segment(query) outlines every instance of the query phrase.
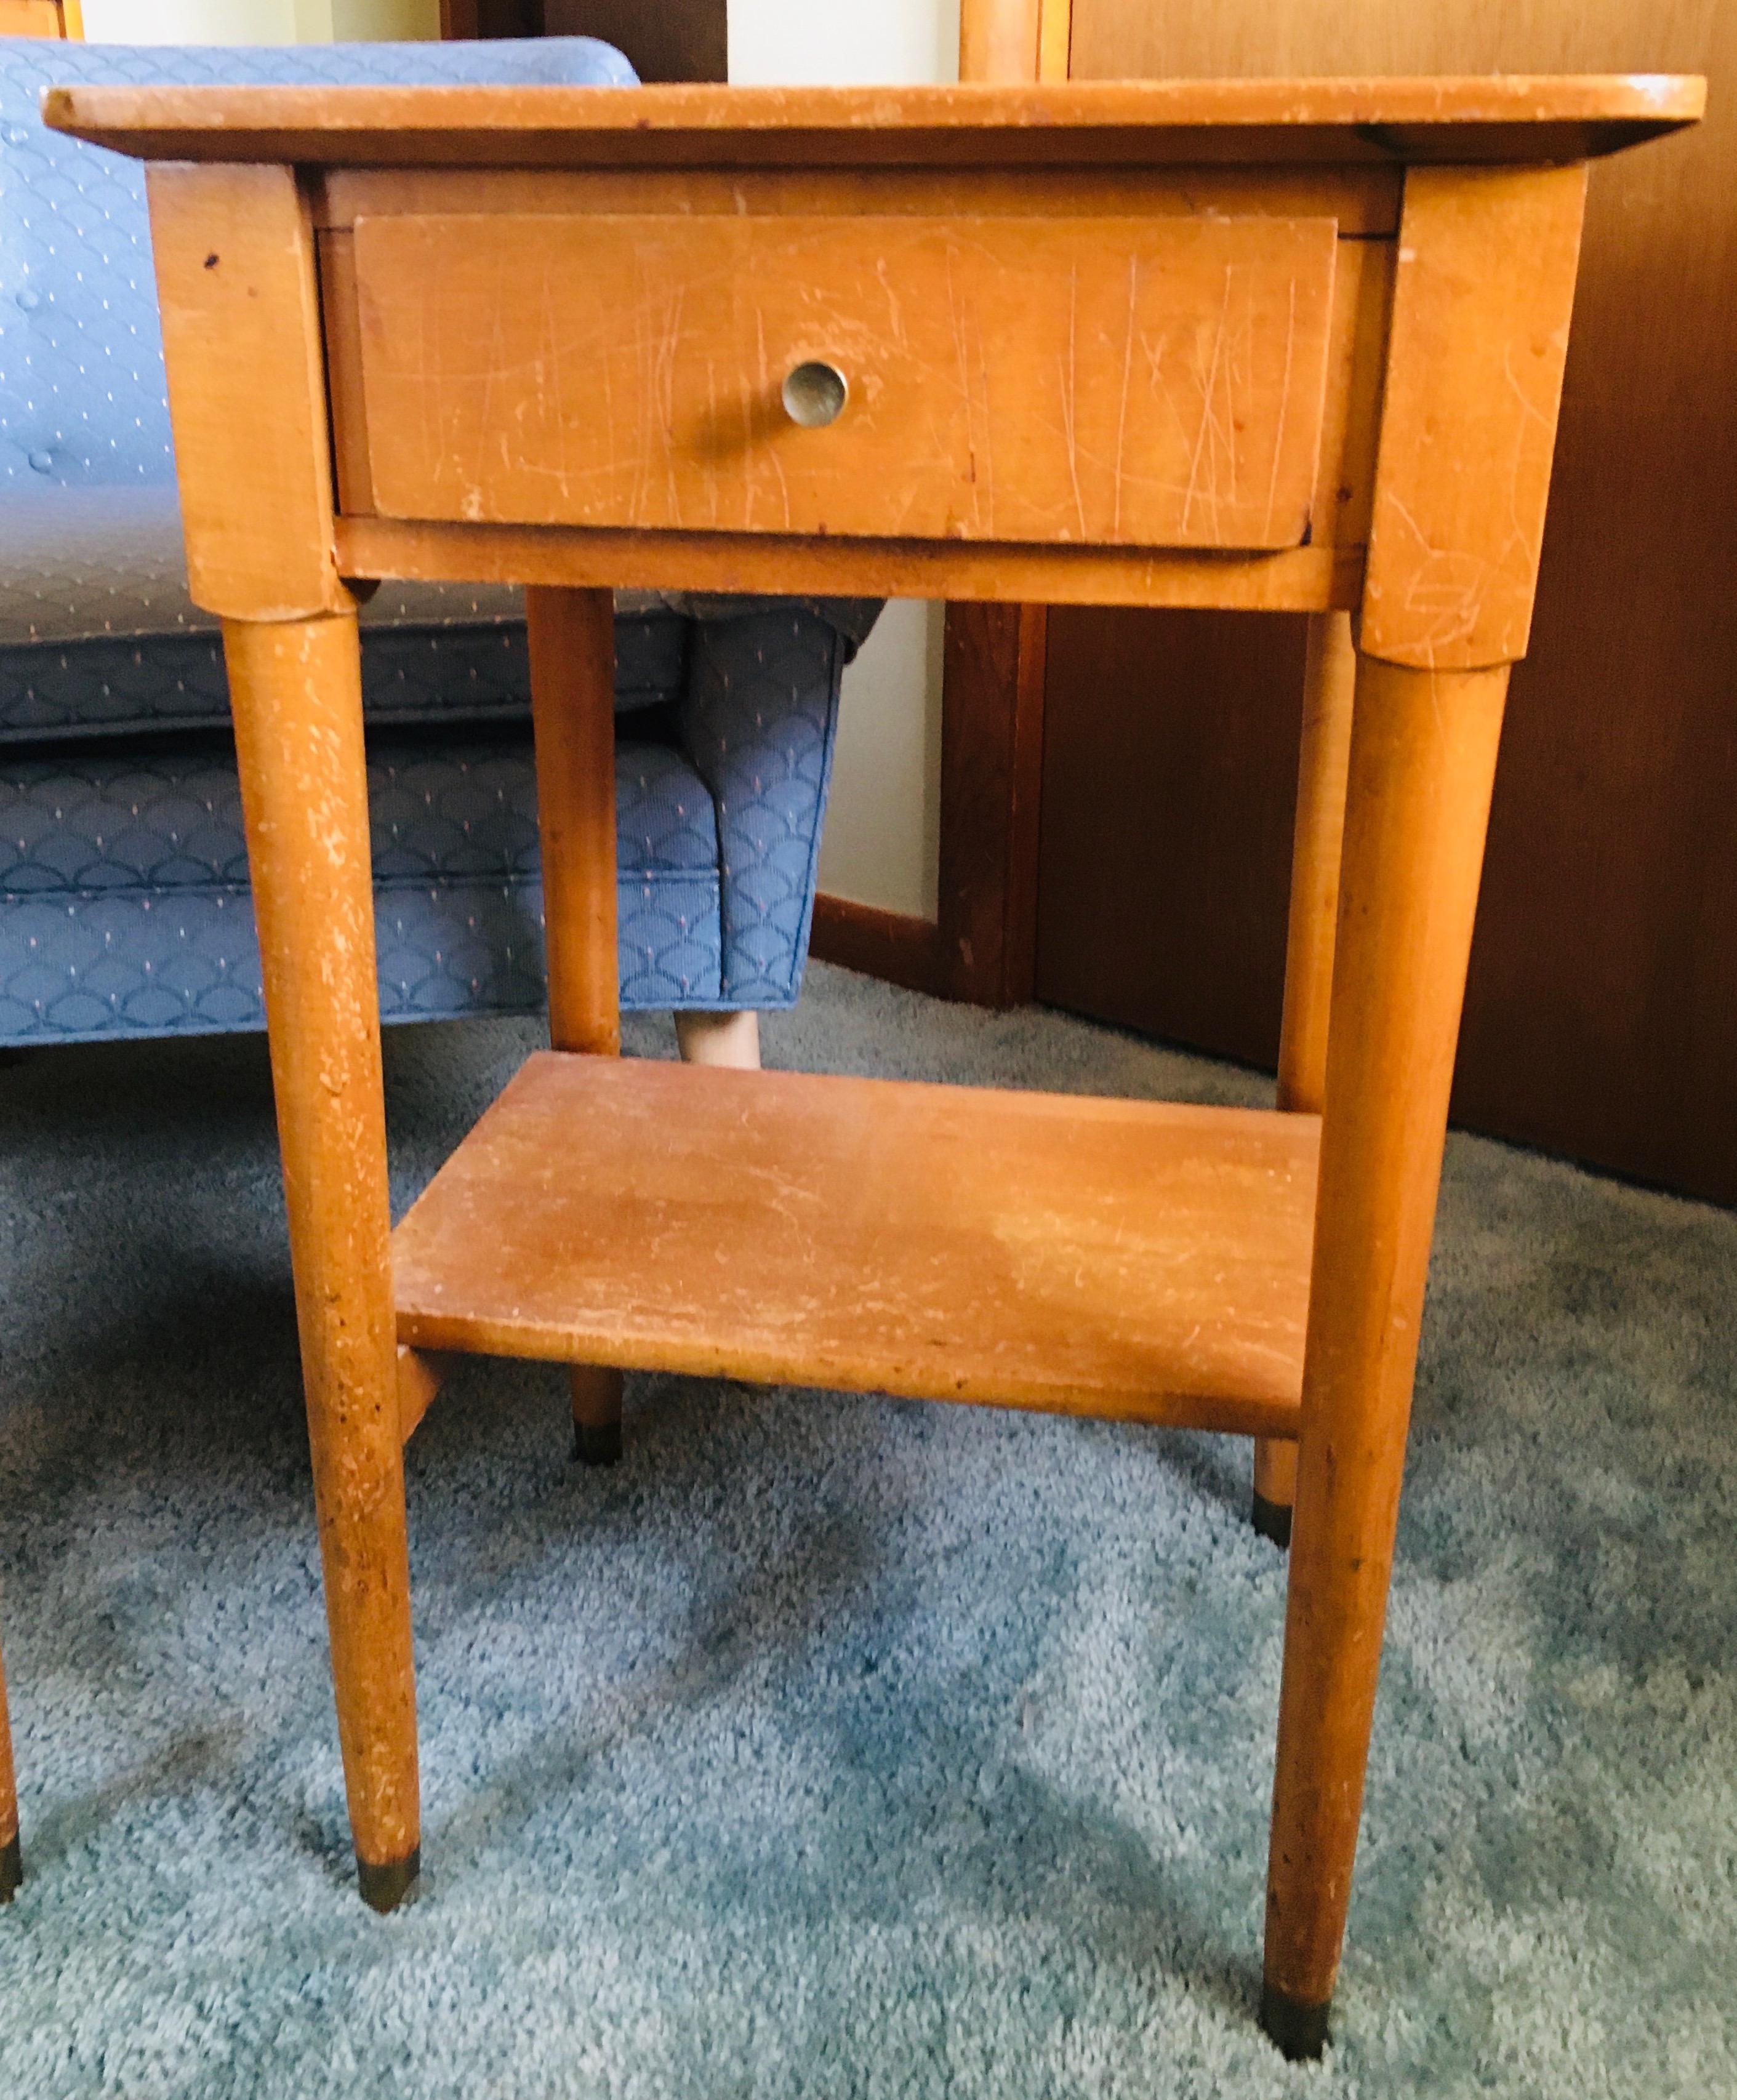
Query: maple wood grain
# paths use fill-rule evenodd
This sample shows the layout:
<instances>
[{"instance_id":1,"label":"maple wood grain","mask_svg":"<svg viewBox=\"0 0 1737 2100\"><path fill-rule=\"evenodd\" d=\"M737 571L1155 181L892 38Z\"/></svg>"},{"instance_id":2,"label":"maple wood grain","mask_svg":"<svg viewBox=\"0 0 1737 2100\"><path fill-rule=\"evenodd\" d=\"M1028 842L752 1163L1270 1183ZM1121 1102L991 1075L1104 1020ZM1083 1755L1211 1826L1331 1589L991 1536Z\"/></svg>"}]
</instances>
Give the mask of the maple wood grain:
<instances>
[{"instance_id":1,"label":"maple wood grain","mask_svg":"<svg viewBox=\"0 0 1737 2100\"><path fill-rule=\"evenodd\" d=\"M1355 607L1363 567L1363 549L1308 546L1232 561L1214 553L800 536L725 532L467 525L339 516L333 529L339 567L346 577L529 583L730 593L838 593L871 596L950 597L990 603L1041 598L1056 604L1150 604L1307 611Z\"/></svg>"},{"instance_id":2,"label":"maple wood grain","mask_svg":"<svg viewBox=\"0 0 1737 2100\"><path fill-rule=\"evenodd\" d=\"M1578 262L1587 170L1578 165L1545 170L1414 170L1408 175L1397 258L1359 646L1366 653L1421 668L1468 669L1514 662L1526 653L1539 566Z\"/></svg>"},{"instance_id":3,"label":"maple wood grain","mask_svg":"<svg viewBox=\"0 0 1737 2100\"><path fill-rule=\"evenodd\" d=\"M1279 1052L1278 1106L1282 1110L1319 1115L1324 1102L1356 664L1350 619L1338 614L1313 616L1308 625ZM1258 1518L1276 1534L1282 1535L1285 1520L1276 1514L1294 1503L1296 1443L1259 1440L1254 1454L1254 1490Z\"/></svg>"},{"instance_id":4,"label":"maple wood grain","mask_svg":"<svg viewBox=\"0 0 1737 2100\"><path fill-rule=\"evenodd\" d=\"M1698 120L1704 106L1704 82L1686 77L1627 75L1382 80L1186 81L861 87L739 87L683 84L609 90L583 87L55 87L44 96L45 122L143 159L380 167L436 163L461 166L946 165L1173 165L1193 161L1390 164L1438 160L1512 165L1572 161L1620 150Z\"/></svg>"},{"instance_id":5,"label":"maple wood grain","mask_svg":"<svg viewBox=\"0 0 1737 2100\"><path fill-rule=\"evenodd\" d=\"M412 1345L596 1363L1285 1434L1294 1430L1317 1126L1303 1117L556 1055L533 1056L400 1224L393 1246L399 1339Z\"/></svg>"},{"instance_id":6,"label":"maple wood grain","mask_svg":"<svg viewBox=\"0 0 1737 2100\"><path fill-rule=\"evenodd\" d=\"M619 1048L617 859L615 790L615 625L612 596L608 591L562 589L531 585L526 594L545 929L551 1040L558 1048L613 1056Z\"/></svg>"},{"instance_id":7,"label":"maple wood grain","mask_svg":"<svg viewBox=\"0 0 1737 2100\"><path fill-rule=\"evenodd\" d=\"M152 167L147 179L190 593L197 605L221 616L279 620L346 610L352 602L338 576L333 549L333 483L313 229L292 170L283 166Z\"/></svg>"},{"instance_id":8,"label":"maple wood grain","mask_svg":"<svg viewBox=\"0 0 1737 2100\"><path fill-rule=\"evenodd\" d=\"M389 1206L358 633L354 614L293 622L226 621L224 639L268 1028L339 1729L352 1834L365 1890L379 1877L413 1878L421 1824L403 1459L403 1418L391 1300Z\"/></svg>"},{"instance_id":9,"label":"maple wood grain","mask_svg":"<svg viewBox=\"0 0 1737 2100\"><path fill-rule=\"evenodd\" d=\"M408 1443L450 1374L456 1359L450 1354L417 1351L399 1343L396 1352L397 1387L400 1440Z\"/></svg>"},{"instance_id":10,"label":"maple wood grain","mask_svg":"<svg viewBox=\"0 0 1737 2100\"><path fill-rule=\"evenodd\" d=\"M1398 227L1404 168L1396 163L1202 164L1157 185L1142 164L1045 166L1038 180L1029 168L978 164L723 167L455 168L439 164L387 167L337 165L307 171L308 205L320 230L349 229L363 216L405 218L447 214L557 216L636 214L734 217L909 215L928 219L998 216L1116 217L1334 218L1344 236L1393 235Z\"/></svg>"},{"instance_id":11,"label":"maple wood grain","mask_svg":"<svg viewBox=\"0 0 1737 2100\"><path fill-rule=\"evenodd\" d=\"M1358 667L1322 1139L1269 1861L1265 1963L1268 2026L1282 2030L1287 2015L1323 2011L1333 1996L1350 1895L1456 1043L1508 669L1435 673L1362 658Z\"/></svg>"},{"instance_id":12,"label":"maple wood grain","mask_svg":"<svg viewBox=\"0 0 1737 2100\"><path fill-rule=\"evenodd\" d=\"M637 215L360 218L353 234L373 501L380 514L408 519L1019 542L1272 549L1301 544L1309 521L1319 449L1336 242L1331 220L1146 218L689 218ZM800 427L779 398L787 374L811 360L835 368L849 389L842 412L822 428Z\"/></svg>"}]
</instances>

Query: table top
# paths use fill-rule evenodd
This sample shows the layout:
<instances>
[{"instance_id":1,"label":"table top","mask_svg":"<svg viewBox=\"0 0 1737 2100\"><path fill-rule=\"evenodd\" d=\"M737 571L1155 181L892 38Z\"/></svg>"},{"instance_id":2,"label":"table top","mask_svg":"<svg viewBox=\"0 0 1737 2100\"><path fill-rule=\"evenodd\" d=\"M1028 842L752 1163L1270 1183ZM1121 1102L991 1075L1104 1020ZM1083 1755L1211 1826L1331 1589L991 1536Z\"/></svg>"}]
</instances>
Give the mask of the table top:
<instances>
[{"instance_id":1,"label":"table top","mask_svg":"<svg viewBox=\"0 0 1737 2100\"><path fill-rule=\"evenodd\" d=\"M1580 160L1619 150L1696 121L1704 108L1705 82L1697 77L1631 75L1101 82L1043 86L759 88L692 85L640 87L55 87L44 95L45 120L51 126L144 160L293 162L305 165L514 167L865 165L923 166L1447 162L1533 164Z\"/></svg>"}]
</instances>

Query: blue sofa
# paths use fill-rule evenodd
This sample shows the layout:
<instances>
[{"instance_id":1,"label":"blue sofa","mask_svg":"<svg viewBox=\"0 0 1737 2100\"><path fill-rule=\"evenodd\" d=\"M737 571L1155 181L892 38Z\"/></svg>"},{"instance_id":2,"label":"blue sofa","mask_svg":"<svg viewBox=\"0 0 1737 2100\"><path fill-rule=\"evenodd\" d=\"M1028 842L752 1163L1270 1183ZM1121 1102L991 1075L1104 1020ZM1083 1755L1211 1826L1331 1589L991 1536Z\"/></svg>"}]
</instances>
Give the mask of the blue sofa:
<instances>
[{"instance_id":1,"label":"blue sofa","mask_svg":"<svg viewBox=\"0 0 1737 2100\"><path fill-rule=\"evenodd\" d=\"M0 1045L260 1028L261 986L218 637L186 593L142 175L136 165L44 131L37 109L47 81L544 82L630 85L628 63L609 46L577 38L491 43L206 50L0 41ZM793 1004L805 955L842 672L878 608L857 601L623 599L616 619L621 995L625 1008L728 1012ZM540 1010L545 992L526 644L517 598L505 591L386 586L364 614L364 683L369 739L381 1013L387 1021Z\"/></svg>"}]
</instances>

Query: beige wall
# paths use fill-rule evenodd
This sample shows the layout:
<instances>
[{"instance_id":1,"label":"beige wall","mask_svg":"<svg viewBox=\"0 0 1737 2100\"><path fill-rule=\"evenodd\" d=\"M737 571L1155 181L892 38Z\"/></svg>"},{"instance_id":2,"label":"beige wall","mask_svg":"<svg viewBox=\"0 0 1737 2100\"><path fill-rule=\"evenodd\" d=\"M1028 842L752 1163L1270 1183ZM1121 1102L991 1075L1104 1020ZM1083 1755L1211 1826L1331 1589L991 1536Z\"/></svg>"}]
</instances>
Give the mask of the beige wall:
<instances>
[{"instance_id":1,"label":"beige wall","mask_svg":"<svg viewBox=\"0 0 1737 2100\"><path fill-rule=\"evenodd\" d=\"M83 12L87 41L147 43L260 43L439 37L439 0L85 0Z\"/></svg>"},{"instance_id":2,"label":"beige wall","mask_svg":"<svg viewBox=\"0 0 1737 2100\"><path fill-rule=\"evenodd\" d=\"M890 605L846 680L831 797L819 867L822 889L861 902L932 920L936 916L938 883L941 607L906 601ZM942 80L957 77L959 0L729 0L730 76L732 81L787 83Z\"/></svg>"},{"instance_id":3,"label":"beige wall","mask_svg":"<svg viewBox=\"0 0 1737 2100\"><path fill-rule=\"evenodd\" d=\"M439 0L328 0L331 25L326 33L338 41L436 39L439 35ZM312 13L321 0L298 0L303 13Z\"/></svg>"}]
</instances>

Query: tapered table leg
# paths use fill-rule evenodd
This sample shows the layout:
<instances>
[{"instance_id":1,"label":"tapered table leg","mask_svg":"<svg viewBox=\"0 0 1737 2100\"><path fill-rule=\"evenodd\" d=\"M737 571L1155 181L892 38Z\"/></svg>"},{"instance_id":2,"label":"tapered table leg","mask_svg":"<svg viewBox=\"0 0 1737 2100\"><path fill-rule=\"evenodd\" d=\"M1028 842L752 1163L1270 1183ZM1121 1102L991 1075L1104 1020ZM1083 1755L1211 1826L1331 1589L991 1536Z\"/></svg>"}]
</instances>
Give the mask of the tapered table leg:
<instances>
[{"instance_id":1,"label":"tapered table leg","mask_svg":"<svg viewBox=\"0 0 1737 2100\"><path fill-rule=\"evenodd\" d=\"M390 1218L358 637L353 614L281 622L225 621L224 635L262 962L293 1270L339 1734L361 1893L376 1909L391 1909L409 1890L419 1868L418 1771L404 1494L390 1252Z\"/></svg>"},{"instance_id":2,"label":"tapered table leg","mask_svg":"<svg viewBox=\"0 0 1737 2100\"><path fill-rule=\"evenodd\" d=\"M16 1789L3 1662L0 1660L0 1904L9 1903L23 1880L23 1871Z\"/></svg>"},{"instance_id":3,"label":"tapered table leg","mask_svg":"<svg viewBox=\"0 0 1737 2100\"><path fill-rule=\"evenodd\" d=\"M607 590L530 586L526 598L535 737L551 1043L558 1051L619 1055L619 1025L614 730L615 653L613 595ZM587 1465L613 1465L621 1456L622 1374L608 1368L577 1365L570 1374L575 1456Z\"/></svg>"},{"instance_id":4,"label":"tapered table leg","mask_svg":"<svg viewBox=\"0 0 1737 2100\"><path fill-rule=\"evenodd\" d=\"M1288 2056L1314 2056L1324 2045L1349 1900L1448 1098L1508 671L1499 669L1439 674L1364 659L1358 668L1310 1308L1269 1864L1263 2023Z\"/></svg>"},{"instance_id":5,"label":"tapered table leg","mask_svg":"<svg viewBox=\"0 0 1737 2100\"><path fill-rule=\"evenodd\" d=\"M1309 621L1278 1077L1278 1106L1284 1110L1319 1115L1324 1103L1329 1023L1356 664L1349 613L1337 611L1313 615ZM1283 1548L1290 1542L1298 1449L1293 1440L1259 1439L1255 1446L1253 1519L1255 1529Z\"/></svg>"}]
</instances>

